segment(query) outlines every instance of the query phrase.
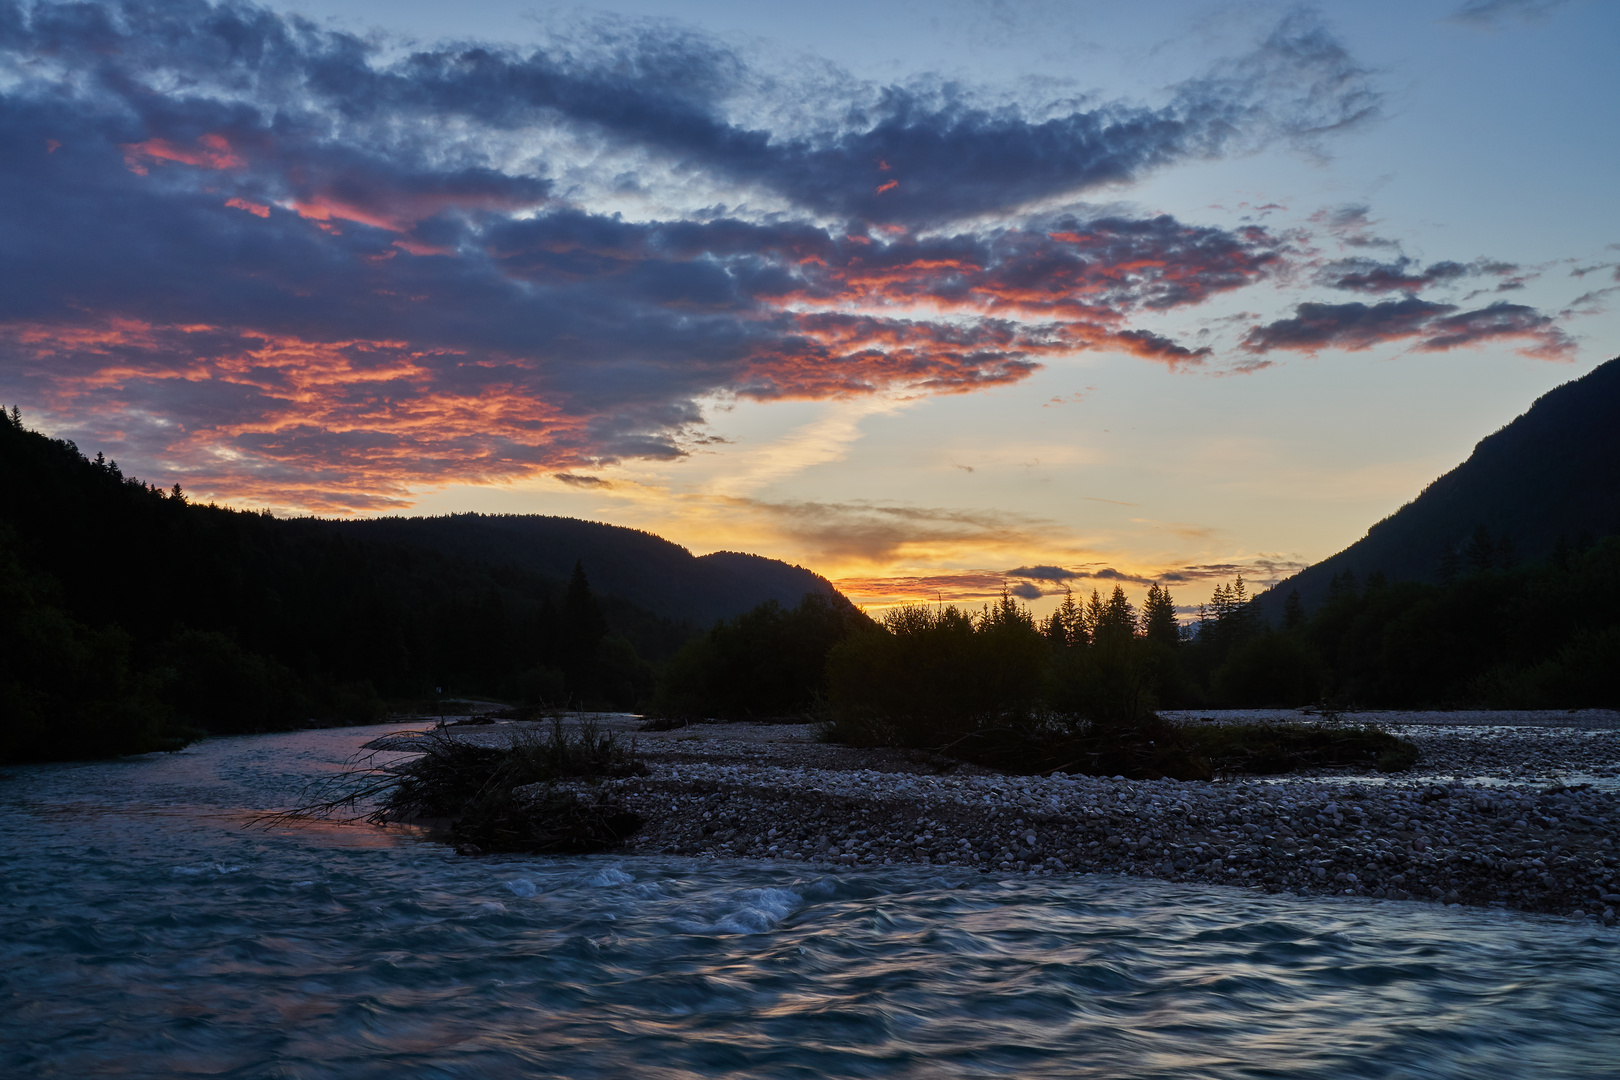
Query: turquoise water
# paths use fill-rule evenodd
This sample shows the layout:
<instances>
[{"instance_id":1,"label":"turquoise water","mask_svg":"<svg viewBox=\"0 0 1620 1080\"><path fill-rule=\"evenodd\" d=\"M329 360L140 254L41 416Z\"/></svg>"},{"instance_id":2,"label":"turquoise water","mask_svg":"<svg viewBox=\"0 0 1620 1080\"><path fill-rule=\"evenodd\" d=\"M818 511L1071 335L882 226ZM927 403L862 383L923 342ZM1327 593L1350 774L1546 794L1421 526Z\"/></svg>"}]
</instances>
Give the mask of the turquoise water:
<instances>
[{"instance_id":1,"label":"turquoise water","mask_svg":"<svg viewBox=\"0 0 1620 1080\"><path fill-rule=\"evenodd\" d=\"M308 779L333 771L375 728L211 740L184 754L80 765L10 768L0 791L0 1075L171 1077L1536 1077L1620 1077L1620 934L1554 919L1370 901L1307 899L1099 877L1006 880L917 869L833 874L788 866L634 857L469 859L407 834L360 827L251 828L254 812L290 805Z\"/></svg>"}]
</instances>

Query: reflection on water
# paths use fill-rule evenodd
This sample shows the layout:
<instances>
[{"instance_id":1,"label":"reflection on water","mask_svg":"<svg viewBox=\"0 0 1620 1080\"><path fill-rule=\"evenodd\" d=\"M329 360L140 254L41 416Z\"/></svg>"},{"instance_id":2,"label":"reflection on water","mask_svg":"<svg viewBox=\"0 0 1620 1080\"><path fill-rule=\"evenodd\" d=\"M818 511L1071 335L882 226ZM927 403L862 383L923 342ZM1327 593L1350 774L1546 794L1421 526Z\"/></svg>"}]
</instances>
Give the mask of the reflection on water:
<instances>
[{"instance_id":1,"label":"reflection on water","mask_svg":"<svg viewBox=\"0 0 1620 1080\"><path fill-rule=\"evenodd\" d=\"M375 730L218 739L185 754L102 764L17 768L0 785L0 1075L285 1077L913 1077L956 1076L1331 1077L1612 1077L1620 1060L1620 957L1613 932L1549 919L1368 901L1301 899L1101 877L1005 881L912 869L832 876L796 867L670 859L464 859L410 834L339 825L265 831L244 824L347 756Z\"/></svg>"}]
</instances>

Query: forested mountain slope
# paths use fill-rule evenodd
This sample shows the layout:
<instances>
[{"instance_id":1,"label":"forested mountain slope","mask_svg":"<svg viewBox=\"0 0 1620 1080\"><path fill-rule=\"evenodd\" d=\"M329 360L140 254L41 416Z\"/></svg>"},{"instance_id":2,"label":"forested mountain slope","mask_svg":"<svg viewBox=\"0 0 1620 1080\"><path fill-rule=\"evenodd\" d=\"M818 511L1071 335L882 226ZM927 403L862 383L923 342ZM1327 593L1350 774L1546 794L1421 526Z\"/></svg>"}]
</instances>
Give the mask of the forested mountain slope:
<instances>
[{"instance_id":1,"label":"forested mountain slope","mask_svg":"<svg viewBox=\"0 0 1620 1080\"><path fill-rule=\"evenodd\" d=\"M1279 623L1285 598L1296 589L1307 611L1326 601L1334 579L1348 572L1360 580L1379 573L1390 581L1442 582L1470 572L1562 557L1560 546L1582 545L1620 531L1620 360L1614 359L1540 397L1524 414L1479 442L1467 460L1429 485L1417 498L1370 528L1364 539L1285 580L1257 600L1271 622Z\"/></svg>"},{"instance_id":2,"label":"forested mountain slope","mask_svg":"<svg viewBox=\"0 0 1620 1080\"><path fill-rule=\"evenodd\" d=\"M651 694L654 663L670 655L719 611L831 587L809 573L746 555L698 560L674 544L630 530L554 519L434 519L425 523L465 542L436 547L413 539L411 522L372 530L316 519L279 520L267 515L193 503L177 488L164 492L123 474L112 460L88 460L72 443L27 430L14 411L0 418L0 629L0 762L142 752L178 744L199 731L238 732L377 719L388 703L467 693L544 704L633 709ZM611 584L655 597L669 617L592 586L597 565Z\"/></svg>"},{"instance_id":3,"label":"forested mountain slope","mask_svg":"<svg viewBox=\"0 0 1620 1080\"><path fill-rule=\"evenodd\" d=\"M835 593L828 580L800 567L754 555L723 551L696 558L685 548L645 531L571 518L535 515L488 515L471 513L434 517L397 517L325 523L344 535L387 542L561 578L568 576L577 560L584 560L596 592L619 597L664 618L708 628L715 620L738 615L769 599L791 608L808 592Z\"/></svg>"}]
</instances>

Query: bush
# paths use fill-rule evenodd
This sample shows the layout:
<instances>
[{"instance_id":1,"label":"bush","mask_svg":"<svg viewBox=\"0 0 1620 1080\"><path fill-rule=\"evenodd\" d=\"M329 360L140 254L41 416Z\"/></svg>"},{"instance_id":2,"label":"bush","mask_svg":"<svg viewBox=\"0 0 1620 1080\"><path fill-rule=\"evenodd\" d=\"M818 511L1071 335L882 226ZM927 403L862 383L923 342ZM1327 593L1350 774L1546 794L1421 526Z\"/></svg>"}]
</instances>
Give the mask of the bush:
<instances>
[{"instance_id":1,"label":"bush","mask_svg":"<svg viewBox=\"0 0 1620 1080\"><path fill-rule=\"evenodd\" d=\"M1384 772L1409 770L1420 758L1417 746L1371 725L1351 726L1291 724L1200 724L1184 727L1184 735L1191 748L1205 759L1216 774L1278 774L1307 769L1372 765Z\"/></svg>"},{"instance_id":2,"label":"bush","mask_svg":"<svg viewBox=\"0 0 1620 1080\"><path fill-rule=\"evenodd\" d=\"M369 766L346 773L314 803L279 818L321 816L366 803L376 804L366 817L371 823L410 822L446 825L458 851L468 855L492 852L585 853L619 845L640 827L642 819L590 789L604 778L646 774L646 767L637 754L588 718L569 728L558 716L546 728L515 728L509 746L487 747L437 730L415 738L416 757L399 765Z\"/></svg>"}]
</instances>

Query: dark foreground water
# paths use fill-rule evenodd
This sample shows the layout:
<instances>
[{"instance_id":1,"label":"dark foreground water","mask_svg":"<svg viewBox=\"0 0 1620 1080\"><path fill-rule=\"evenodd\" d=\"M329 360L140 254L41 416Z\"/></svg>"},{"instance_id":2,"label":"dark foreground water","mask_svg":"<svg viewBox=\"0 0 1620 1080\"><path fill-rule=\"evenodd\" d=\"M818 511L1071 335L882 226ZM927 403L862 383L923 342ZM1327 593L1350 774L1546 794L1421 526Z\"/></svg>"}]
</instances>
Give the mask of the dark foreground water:
<instances>
[{"instance_id":1,"label":"dark foreground water","mask_svg":"<svg viewBox=\"0 0 1620 1080\"><path fill-rule=\"evenodd\" d=\"M1371 901L1303 899L1096 877L1008 881L907 870L823 874L805 868L658 858L468 859L410 836L357 827L252 829L254 812L291 804L301 784L347 758L375 729L214 740L177 755L87 765L12 768L0 788L0 1076L407 1077L1620 1077L1620 934L1552 919Z\"/></svg>"}]
</instances>

